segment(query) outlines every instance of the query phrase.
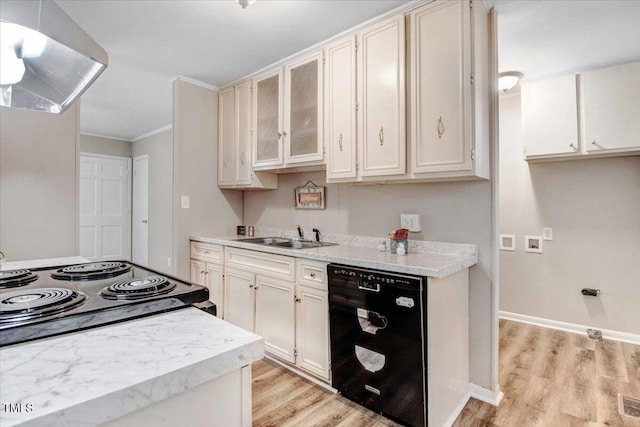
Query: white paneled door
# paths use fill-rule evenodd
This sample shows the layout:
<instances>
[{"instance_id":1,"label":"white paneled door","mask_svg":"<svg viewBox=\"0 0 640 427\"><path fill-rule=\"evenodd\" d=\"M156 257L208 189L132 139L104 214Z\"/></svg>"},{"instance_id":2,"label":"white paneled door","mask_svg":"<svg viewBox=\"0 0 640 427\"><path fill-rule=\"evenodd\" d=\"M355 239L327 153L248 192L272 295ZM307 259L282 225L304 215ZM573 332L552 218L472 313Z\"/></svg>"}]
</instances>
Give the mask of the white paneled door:
<instances>
[{"instance_id":1,"label":"white paneled door","mask_svg":"<svg viewBox=\"0 0 640 427\"><path fill-rule=\"evenodd\" d=\"M130 235L131 211L130 206L131 170L131 159L120 157L85 154L81 154L80 159L79 197L80 211L80 226L79 235L80 255L94 261L105 260L130 259Z\"/></svg>"},{"instance_id":2,"label":"white paneled door","mask_svg":"<svg viewBox=\"0 0 640 427\"><path fill-rule=\"evenodd\" d=\"M147 154L133 158L133 214L132 218L133 230L132 236L133 240L133 261L144 266L148 265L148 210L149 188L149 159Z\"/></svg>"}]
</instances>

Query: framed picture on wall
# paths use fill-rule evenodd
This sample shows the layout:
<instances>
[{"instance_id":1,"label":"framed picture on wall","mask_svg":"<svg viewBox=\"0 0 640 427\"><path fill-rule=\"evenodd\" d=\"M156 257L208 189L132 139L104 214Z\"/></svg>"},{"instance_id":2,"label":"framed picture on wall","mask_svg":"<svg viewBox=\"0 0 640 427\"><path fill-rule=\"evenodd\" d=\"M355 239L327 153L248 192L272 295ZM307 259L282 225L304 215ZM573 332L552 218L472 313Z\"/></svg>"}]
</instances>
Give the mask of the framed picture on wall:
<instances>
[{"instance_id":1,"label":"framed picture on wall","mask_svg":"<svg viewBox=\"0 0 640 427\"><path fill-rule=\"evenodd\" d=\"M325 186L318 186L311 181L308 181L304 186L295 188L295 209L325 209Z\"/></svg>"}]
</instances>

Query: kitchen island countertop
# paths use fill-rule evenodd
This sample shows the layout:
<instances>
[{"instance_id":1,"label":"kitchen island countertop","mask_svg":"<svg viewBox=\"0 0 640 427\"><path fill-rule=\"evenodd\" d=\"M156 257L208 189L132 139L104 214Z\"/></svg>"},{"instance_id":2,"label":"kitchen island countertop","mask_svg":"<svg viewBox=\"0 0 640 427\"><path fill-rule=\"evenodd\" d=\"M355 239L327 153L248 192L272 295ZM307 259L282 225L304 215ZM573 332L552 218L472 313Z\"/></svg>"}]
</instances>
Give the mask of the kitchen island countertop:
<instances>
[{"instance_id":1,"label":"kitchen island countertop","mask_svg":"<svg viewBox=\"0 0 640 427\"><path fill-rule=\"evenodd\" d=\"M398 255L388 251L382 252L375 248L345 243L333 246L327 246L315 248L293 249L262 245L239 241L244 236L209 237L191 235L190 239L195 241L290 256L298 258L302 258L386 271L439 278L443 278L474 265L478 262L476 245L420 241L421 251L412 251L405 255ZM371 240L369 237L359 240Z\"/></svg>"},{"instance_id":2,"label":"kitchen island countertop","mask_svg":"<svg viewBox=\"0 0 640 427\"><path fill-rule=\"evenodd\" d=\"M264 353L263 339L195 308L187 308L163 314L37 341L0 348L0 400L3 406L0 415L0 425L7 427L16 425L35 426L81 426L101 424L141 409L239 369L263 357Z\"/></svg>"}]
</instances>

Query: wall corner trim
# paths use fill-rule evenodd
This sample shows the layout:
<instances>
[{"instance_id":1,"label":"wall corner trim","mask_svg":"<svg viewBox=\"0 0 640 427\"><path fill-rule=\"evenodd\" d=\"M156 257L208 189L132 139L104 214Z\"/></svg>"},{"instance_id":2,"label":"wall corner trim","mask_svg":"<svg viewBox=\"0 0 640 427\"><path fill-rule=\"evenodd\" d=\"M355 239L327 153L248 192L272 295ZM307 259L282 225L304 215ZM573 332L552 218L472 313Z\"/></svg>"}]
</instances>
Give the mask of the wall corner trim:
<instances>
[{"instance_id":1,"label":"wall corner trim","mask_svg":"<svg viewBox=\"0 0 640 427\"><path fill-rule=\"evenodd\" d=\"M216 86L205 83L188 77L177 75L179 76L175 76L172 80L175 81L177 80L192 84L198 86L211 90L218 92L221 90Z\"/></svg>"},{"instance_id":2,"label":"wall corner trim","mask_svg":"<svg viewBox=\"0 0 640 427\"><path fill-rule=\"evenodd\" d=\"M496 386L496 390L492 391L488 389L475 384L471 383L469 387L469 391L470 397L472 397L495 406L498 406L504 396L504 394L500 389L499 385Z\"/></svg>"},{"instance_id":3,"label":"wall corner trim","mask_svg":"<svg viewBox=\"0 0 640 427\"><path fill-rule=\"evenodd\" d=\"M604 329L594 326L588 326L549 319L541 318L512 312L500 311L500 318L534 325L578 334L586 336L586 330L589 328L600 329L604 339L618 341L636 345L640 345L640 335L618 331Z\"/></svg>"},{"instance_id":4,"label":"wall corner trim","mask_svg":"<svg viewBox=\"0 0 640 427\"><path fill-rule=\"evenodd\" d=\"M131 142L136 142L148 137L161 133L165 131L173 128L173 124L169 124L167 125L139 136L131 140Z\"/></svg>"}]
</instances>

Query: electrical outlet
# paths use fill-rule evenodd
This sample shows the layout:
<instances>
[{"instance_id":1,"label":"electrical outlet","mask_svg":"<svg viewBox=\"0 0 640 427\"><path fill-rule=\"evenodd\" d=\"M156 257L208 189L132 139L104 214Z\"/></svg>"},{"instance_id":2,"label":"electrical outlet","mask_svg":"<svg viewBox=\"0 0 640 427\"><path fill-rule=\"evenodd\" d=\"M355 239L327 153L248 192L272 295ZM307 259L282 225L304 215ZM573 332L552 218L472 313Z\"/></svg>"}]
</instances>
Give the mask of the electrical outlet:
<instances>
[{"instance_id":1,"label":"electrical outlet","mask_svg":"<svg viewBox=\"0 0 640 427\"><path fill-rule=\"evenodd\" d=\"M543 232L542 234L543 240L545 240L549 241L553 240L553 235L552 228L543 228Z\"/></svg>"},{"instance_id":2,"label":"electrical outlet","mask_svg":"<svg viewBox=\"0 0 640 427\"><path fill-rule=\"evenodd\" d=\"M184 209L189 209L190 207L190 199L188 195L183 195L181 198L181 207Z\"/></svg>"},{"instance_id":3,"label":"electrical outlet","mask_svg":"<svg viewBox=\"0 0 640 427\"><path fill-rule=\"evenodd\" d=\"M421 227L420 214L401 214L400 217L401 223L401 227L407 229L411 232L421 232Z\"/></svg>"}]
</instances>

